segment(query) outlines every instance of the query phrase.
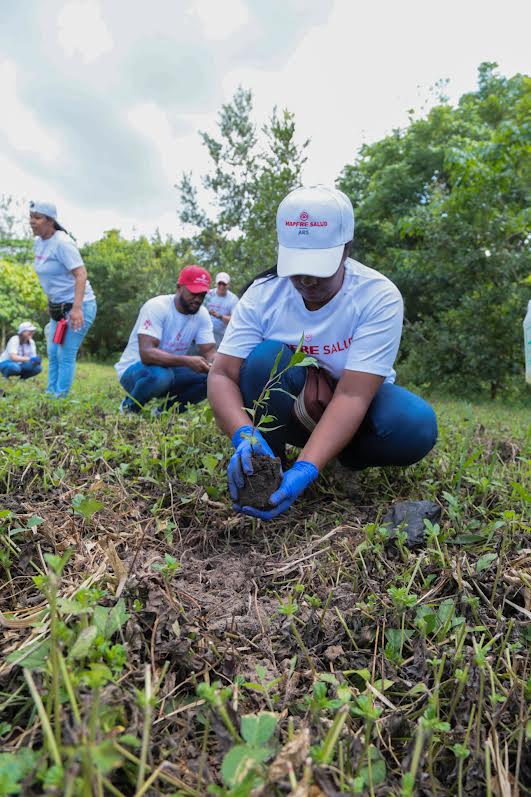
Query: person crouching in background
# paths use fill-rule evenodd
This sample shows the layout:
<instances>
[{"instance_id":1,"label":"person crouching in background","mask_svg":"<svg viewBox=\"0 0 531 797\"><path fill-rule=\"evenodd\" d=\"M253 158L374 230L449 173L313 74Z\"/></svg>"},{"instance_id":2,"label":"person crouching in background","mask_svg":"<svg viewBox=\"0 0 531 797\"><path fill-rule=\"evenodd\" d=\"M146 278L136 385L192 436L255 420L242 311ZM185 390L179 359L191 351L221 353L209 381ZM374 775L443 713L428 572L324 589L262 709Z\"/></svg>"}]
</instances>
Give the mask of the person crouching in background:
<instances>
[{"instance_id":1,"label":"person crouching in background","mask_svg":"<svg viewBox=\"0 0 531 797\"><path fill-rule=\"evenodd\" d=\"M5 350L0 357L0 373L5 377L17 376L23 379L30 378L39 374L42 370L41 363L41 359L37 354L36 346L33 337L36 327L30 322L23 322L18 326L17 334L11 337L8 342Z\"/></svg>"}]
</instances>

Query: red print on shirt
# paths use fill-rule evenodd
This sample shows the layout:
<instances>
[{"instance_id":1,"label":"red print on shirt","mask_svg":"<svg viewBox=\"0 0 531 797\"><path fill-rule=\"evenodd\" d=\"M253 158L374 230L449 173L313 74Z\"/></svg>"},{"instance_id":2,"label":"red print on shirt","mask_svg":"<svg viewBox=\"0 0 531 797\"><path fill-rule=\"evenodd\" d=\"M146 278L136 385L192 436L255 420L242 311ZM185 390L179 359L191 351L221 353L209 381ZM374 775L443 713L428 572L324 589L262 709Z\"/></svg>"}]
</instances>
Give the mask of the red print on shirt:
<instances>
[{"instance_id":1,"label":"red print on shirt","mask_svg":"<svg viewBox=\"0 0 531 797\"><path fill-rule=\"evenodd\" d=\"M150 319L147 319L144 321L143 328L146 329L146 330L152 327L152 323Z\"/></svg>"},{"instance_id":2,"label":"red print on shirt","mask_svg":"<svg viewBox=\"0 0 531 797\"><path fill-rule=\"evenodd\" d=\"M329 355L348 350L352 344L353 335L348 338L334 343L327 343L322 346L318 345L302 345L301 350L304 354L311 355ZM288 347L293 351L297 350L297 346L289 343Z\"/></svg>"}]
</instances>

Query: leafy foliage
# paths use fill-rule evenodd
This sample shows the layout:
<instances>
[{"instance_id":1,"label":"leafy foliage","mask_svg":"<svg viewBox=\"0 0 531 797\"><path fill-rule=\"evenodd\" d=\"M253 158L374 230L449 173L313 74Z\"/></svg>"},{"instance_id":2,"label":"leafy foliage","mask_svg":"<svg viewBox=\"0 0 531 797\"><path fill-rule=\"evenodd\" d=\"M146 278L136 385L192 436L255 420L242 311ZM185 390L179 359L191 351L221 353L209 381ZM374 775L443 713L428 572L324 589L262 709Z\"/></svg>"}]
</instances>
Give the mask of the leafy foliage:
<instances>
[{"instance_id":1,"label":"leafy foliage","mask_svg":"<svg viewBox=\"0 0 531 797\"><path fill-rule=\"evenodd\" d=\"M355 163L344 168L338 186L350 195L357 213L356 252L361 260L391 277L405 296L407 323L403 349L408 361L408 373L415 381L472 393L488 387L493 398L512 375L521 371L521 320L525 312L526 287L529 283L527 254L530 213L528 207L531 80L520 74L509 79L496 75L495 64L485 63L479 67L479 90L462 96L456 108L443 103L432 109L426 119L413 119L406 130L397 130L377 143L363 146Z\"/></svg>"},{"instance_id":2,"label":"leafy foliage","mask_svg":"<svg viewBox=\"0 0 531 797\"><path fill-rule=\"evenodd\" d=\"M82 253L98 302L98 314L85 345L91 353L106 357L124 348L141 306L145 301L156 295L174 292L180 270L189 260L177 253L175 243L170 239L163 240L158 234L150 240L144 237L131 240L123 239L118 230L110 230L99 240L84 247Z\"/></svg>"},{"instance_id":3,"label":"leafy foliage","mask_svg":"<svg viewBox=\"0 0 531 797\"><path fill-rule=\"evenodd\" d=\"M275 214L280 200L291 190L299 185L302 166L306 160L305 151L310 141L296 143L294 115L286 109L280 113L274 108L269 120L262 128L261 138L252 119L252 93L240 87L229 104L223 105L218 120L219 138L201 132L201 137L212 162L212 171L203 178L203 185L211 195L214 212L210 214L200 206L191 173L184 174L178 186L181 202L180 218L182 222L195 225L200 231L191 239L191 245L198 261L211 270L225 270L233 277L236 288L240 288L253 276L276 262Z\"/></svg>"},{"instance_id":4,"label":"leafy foliage","mask_svg":"<svg viewBox=\"0 0 531 797\"><path fill-rule=\"evenodd\" d=\"M15 333L19 323L24 320L31 320L38 323L46 323L45 311L46 307L46 300L32 266L20 263L13 259L0 259L0 345L4 346L6 338Z\"/></svg>"}]
</instances>

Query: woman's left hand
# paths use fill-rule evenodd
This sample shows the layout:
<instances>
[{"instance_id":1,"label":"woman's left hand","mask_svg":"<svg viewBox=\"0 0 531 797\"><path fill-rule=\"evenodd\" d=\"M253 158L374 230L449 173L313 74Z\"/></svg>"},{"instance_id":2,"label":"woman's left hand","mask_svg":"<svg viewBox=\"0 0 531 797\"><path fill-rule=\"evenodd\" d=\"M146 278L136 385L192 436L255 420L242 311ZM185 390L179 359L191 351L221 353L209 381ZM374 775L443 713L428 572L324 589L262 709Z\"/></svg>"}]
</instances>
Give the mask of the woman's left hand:
<instances>
[{"instance_id":1,"label":"woman's left hand","mask_svg":"<svg viewBox=\"0 0 531 797\"><path fill-rule=\"evenodd\" d=\"M79 331L83 326L84 322L84 318L83 313L81 308L72 308L69 314L69 325L73 331Z\"/></svg>"}]
</instances>

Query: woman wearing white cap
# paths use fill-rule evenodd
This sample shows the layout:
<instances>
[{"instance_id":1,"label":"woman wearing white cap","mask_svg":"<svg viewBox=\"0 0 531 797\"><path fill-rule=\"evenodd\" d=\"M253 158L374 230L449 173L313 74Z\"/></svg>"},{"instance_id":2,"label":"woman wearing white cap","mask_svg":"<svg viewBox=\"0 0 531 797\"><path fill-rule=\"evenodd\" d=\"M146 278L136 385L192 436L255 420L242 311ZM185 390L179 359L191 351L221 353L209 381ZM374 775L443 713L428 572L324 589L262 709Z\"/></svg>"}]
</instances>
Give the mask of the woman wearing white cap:
<instances>
[{"instance_id":1,"label":"woman wearing white cap","mask_svg":"<svg viewBox=\"0 0 531 797\"><path fill-rule=\"evenodd\" d=\"M277 212L278 266L255 280L237 305L209 375L207 392L219 427L230 436L236 450L228 466L229 488L235 502L246 473L252 473L251 453L283 456L286 441L302 448L297 461L284 475L279 489L270 496L270 511L235 505L236 510L268 520L287 510L330 460L337 456L343 465L357 470L373 466L412 464L426 455L436 442L437 426L434 411L423 399L394 384L395 372L393 366L400 344L404 306L399 291L385 276L349 258L354 232L354 213L349 199L340 191L320 186L293 190L281 203ZM319 389L328 388L328 400L310 394L308 369L295 367L285 373L279 386L284 390L271 392L267 413L275 416L277 429L264 436L254 430L253 444L249 439L252 428L243 407L252 407L267 381L275 359L280 354L278 371L285 367L303 335L303 351L317 360Z\"/></svg>"},{"instance_id":2,"label":"woman wearing white cap","mask_svg":"<svg viewBox=\"0 0 531 797\"><path fill-rule=\"evenodd\" d=\"M213 326L216 348L220 345L235 307L238 302L238 298L234 293L229 290L230 278L229 274L225 272L219 272L216 277L216 288L209 291L205 300L205 304L213 320Z\"/></svg>"},{"instance_id":3,"label":"woman wearing white cap","mask_svg":"<svg viewBox=\"0 0 531 797\"><path fill-rule=\"evenodd\" d=\"M41 372L41 359L37 354L36 346L33 337L36 327L30 322L23 322L18 326L17 334L11 337L8 342L5 350L0 357L0 373L7 378L14 376L18 376L23 379L30 378L37 375Z\"/></svg>"},{"instance_id":4,"label":"woman wearing white cap","mask_svg":"<svg viewBox=\"0 0 531 797\"><path fill-rule=\"evenodd\" d=\"M57 211L54 204L46 202L30 202L30 226L36 239L34 244L35 258L35 269L41 285L48 299L50 322L48 350L49 364L47 393L58 397L67 395L74 379L77 353L96 316L97 307L94 293L90 284L84 264L78 248L57 220ZM60 342L55 342L57 322L67 321L66 333Z\"/></svg>"}]
</instances>

